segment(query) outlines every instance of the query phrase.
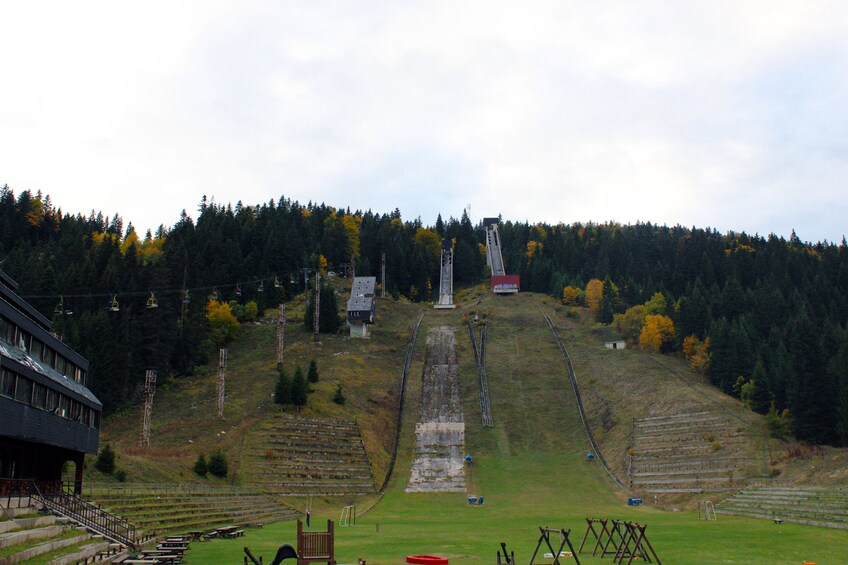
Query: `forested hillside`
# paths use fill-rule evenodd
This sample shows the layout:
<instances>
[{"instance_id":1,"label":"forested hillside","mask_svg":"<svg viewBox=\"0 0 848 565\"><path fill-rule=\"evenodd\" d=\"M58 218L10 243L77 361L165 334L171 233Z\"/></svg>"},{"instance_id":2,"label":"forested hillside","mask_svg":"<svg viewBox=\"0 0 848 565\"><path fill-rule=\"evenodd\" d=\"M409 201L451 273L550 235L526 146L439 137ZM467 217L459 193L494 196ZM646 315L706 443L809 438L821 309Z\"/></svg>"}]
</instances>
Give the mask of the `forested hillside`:
<instances>
[{"instance_id":1,"label":"forested hillside","mask_svg":"<svg viewBox=\"0 0 848 565\"><path fill-rule=\"evenodd\" d=\"M21 294L48 316L65 341L92 361L90 384L109 412L134 399L146 369L158 369L161 379L189 374L229 338L219 330L218 313L248 322L256 312L276 305L304 289L304 270L339 271L353 259L357 274L378 275L385 252L388 293L431 301L438 278L440 242L445 237L455 240L455 285L482 282L486 276L483 225L473 225L466 214L428 226L401 218L400 212L353 211L312 203L303 205L284 198L253 206L200 202L196 221L186 213L176 225L141 235L117 216L63 214L46 196L0 188L0 258L4 270L21 284ZM848 249L847 242L807 244L797 238L763 237L676 226L597 224L550 225L504 222L500 228L506 271L522 275L522 290L544 292L570 303L585 303L596 310L599 321L615 324L632 344L690 357L693 367L726 392L742 397L752 408L787 423L799 439L848 446ZM147 308L153 298L159 307Z\"/></svg>"}]
</instances>

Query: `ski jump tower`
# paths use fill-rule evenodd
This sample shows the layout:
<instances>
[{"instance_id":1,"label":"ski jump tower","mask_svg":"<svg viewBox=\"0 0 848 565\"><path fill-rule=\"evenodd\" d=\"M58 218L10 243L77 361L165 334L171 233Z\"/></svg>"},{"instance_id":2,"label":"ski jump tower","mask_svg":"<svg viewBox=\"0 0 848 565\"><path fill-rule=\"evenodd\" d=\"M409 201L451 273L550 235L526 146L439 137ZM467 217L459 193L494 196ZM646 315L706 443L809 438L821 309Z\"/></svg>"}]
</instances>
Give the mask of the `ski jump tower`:
<instances>
[{"instance_id":1,"label":"ski jump tower","mask_svg":"<svg viewBox=\"0 0 848 565\"><path fill-rule=\"evenodd\" d=\"M500 240L497 227L500 218L484 218L483 222L486 233L487 257L487 262L491 270L491 285L492 289L495 294L511 294L519 292L520 286L520 279L518 275L506 275L504 267Z\"/></svg>"},{"instance_id":2,"label":"ski jump tower","mask_svg":"<svg viewBox=\"0 0 848 565\"><path fill-rule=\"evenodd\" d=\"M444 239L442 243L439 297L438 301L434 304L434 308L439 309L451 309L455 308L453 301L453 247L451 239Z\"/></svg>"}]
</instances>

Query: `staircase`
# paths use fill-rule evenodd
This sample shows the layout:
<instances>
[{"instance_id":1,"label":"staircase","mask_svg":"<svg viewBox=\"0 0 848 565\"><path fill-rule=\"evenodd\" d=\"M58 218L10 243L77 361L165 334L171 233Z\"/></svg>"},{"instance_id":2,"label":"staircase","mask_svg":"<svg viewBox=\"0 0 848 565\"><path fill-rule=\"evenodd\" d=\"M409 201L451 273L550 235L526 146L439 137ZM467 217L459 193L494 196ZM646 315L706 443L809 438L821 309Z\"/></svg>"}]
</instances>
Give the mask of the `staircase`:
<instances>
[{"instance_id":1,"label":"staircase","mask_svg":"<svg viewBox=\"0 0 848 565\"><path fill-rule=\"evenodd\" d=\"M648 494L675 494L709 492L722 492L734 489L743 477L742 468L755 461L751 447L753 443L738 422L729 417L705 411L634 419L632 427L632 453L629 459L628 475L631 488L637 492Z\"/></svg>"},{"instance_id":2,"label":"staircase","mask_svg":"<svg viewBox=\"0 0 848 565\"><path fill-rule=\"evenodd\" d=\"M0 508L0 565L36 562L57 565L75 564L79 561L99 557L104 558L115 554L125 547L118 544L113 544L72 523L70 519L41 513L35 501L30 499L21 503L18 508Z\"/></svg>"},{"instance_id":3,"label":"staircase","mask_svg":"<svg viewBox=\"0 0 848 565\"><path fill-rule=\"evenodd\" d=\"M355 422L329 419L312 419L281 415L276 417L273 423L259 432L259 439L250 449L248 455L251 467L255 470L252 483L267 493L283 496L347 496L368 495L376 492L370 465L358 427Z\"/></svg>"},{"instance_id":4,"label":"staircase","mask_svg":"<svg viewBox=\"0 0 848 565\"><path fill-rule=\"evenodd\" d=\"M841 529L848 529L848 488L835 488L784 486L746 489L727 499L716 507L717 514L738 515L776 520L807 525Z\"/></svg>"}]
</instances>

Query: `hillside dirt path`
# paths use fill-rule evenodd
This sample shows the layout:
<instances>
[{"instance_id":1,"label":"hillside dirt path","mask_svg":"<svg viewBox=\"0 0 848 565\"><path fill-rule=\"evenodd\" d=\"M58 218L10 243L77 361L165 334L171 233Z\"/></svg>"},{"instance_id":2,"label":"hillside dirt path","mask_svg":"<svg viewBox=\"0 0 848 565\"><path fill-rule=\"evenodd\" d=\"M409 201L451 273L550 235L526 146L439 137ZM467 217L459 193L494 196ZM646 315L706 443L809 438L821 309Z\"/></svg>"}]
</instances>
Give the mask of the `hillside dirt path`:
<instances>
[{"instance_id":1,"label":"hillside dirt path","mask_svg":"<svg viewBox=\"0 0 848 565\"><path fill-rule=\"evenodd\" d=\"M415 458L412 465L406 492L461 492L466 490L464 464L465 423L460 398L459 368L457 364L455 329L446 325L430 329L428 333L426 358L422 379L421 413L416 428Z\"/></svg>"}]
</instances>

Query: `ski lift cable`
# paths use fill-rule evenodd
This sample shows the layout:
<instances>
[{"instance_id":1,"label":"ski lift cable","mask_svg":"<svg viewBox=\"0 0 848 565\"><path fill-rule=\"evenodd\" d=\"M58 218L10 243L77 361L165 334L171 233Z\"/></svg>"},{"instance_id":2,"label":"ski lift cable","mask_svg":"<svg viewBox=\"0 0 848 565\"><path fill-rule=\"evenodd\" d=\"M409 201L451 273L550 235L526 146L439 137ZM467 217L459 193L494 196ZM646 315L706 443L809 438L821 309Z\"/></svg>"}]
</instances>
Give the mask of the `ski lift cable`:
<instances>
[{"instance_id":1,"label":"ski lift cable","mask_svg":"<svg viewBox=\"0 0 848 565\"><path fill-rule=\"evenodd\" d=\"M279 281L281 276L300 274L304 268L298 268L290 271L281 272L276 275L223 284L214 284L194 287L163 289L153 289L141 291L128 291L67 294L22 295L22 298L29 300L34 299L56 299L61 301L63 298L78 299L110 298L115 297L125 298L149 296L152 291L157 296L173 294L181 294L186 291L193 292L210 292L216 289L238 289L243 285L258 285L265 282L273 283L275 279ZM282 286L274 284L277 289Z\"/></svg>"}]
</instances>

